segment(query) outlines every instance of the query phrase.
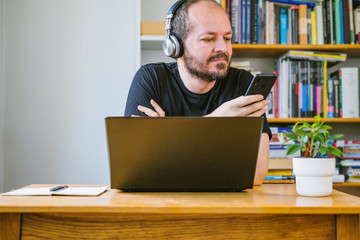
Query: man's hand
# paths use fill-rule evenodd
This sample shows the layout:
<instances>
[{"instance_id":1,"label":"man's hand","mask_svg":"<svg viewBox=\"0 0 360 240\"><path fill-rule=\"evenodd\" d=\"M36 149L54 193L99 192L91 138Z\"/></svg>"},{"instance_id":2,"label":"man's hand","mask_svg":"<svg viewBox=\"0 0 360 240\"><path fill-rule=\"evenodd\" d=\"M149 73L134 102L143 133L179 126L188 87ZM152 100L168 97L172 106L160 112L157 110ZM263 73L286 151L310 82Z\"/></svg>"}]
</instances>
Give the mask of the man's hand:
<instances>
[{"instance_id":1,"label":"man's hand","mask_svg":"<svg viewBox=\"0 0 360 240\"><path fill-rule=\"evenodd\" d=\"M263 96L258 94L258 95L241 96L239 97L224 103L218 107L215 111L208 115L206 116L208 117L231 116L254 116L258 117L262 115L267 111L266 107L269 103L269 101L267 100L263 100Z\"/></svg>"},{"instance_id":2,"label":"man's hand","mask_svg":"<svg viewBox=\"0 0 360 240\"><path fill-rule=\"evenodd\" d=\"M140 105L138 106L138 110L141 112L145 113L147 116L152 117L165 117L165 113L159 105L152 99L151 98L150 103L153 106L154 110ZM133 117L136 117L134 114Z\"/></svg>"}]
</instances>

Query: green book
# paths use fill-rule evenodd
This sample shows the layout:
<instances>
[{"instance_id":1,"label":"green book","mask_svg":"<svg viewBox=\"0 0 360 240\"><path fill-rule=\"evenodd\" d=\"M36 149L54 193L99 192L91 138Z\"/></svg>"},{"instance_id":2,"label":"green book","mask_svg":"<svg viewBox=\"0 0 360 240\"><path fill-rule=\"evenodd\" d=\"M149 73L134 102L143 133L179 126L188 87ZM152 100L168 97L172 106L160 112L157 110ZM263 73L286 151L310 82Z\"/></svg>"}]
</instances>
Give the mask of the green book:
<instances>
[{"instance_id":1,"label":"green book","mask_svg":"<svg viewBox=\"0 0 360 240\"><path fill-rule=\"evenodd\" d=\"M334 15L335 22L334 20L335 30L335 36L336 44L341 44L341 37L340 14L340 0L334 0L334 9L335 17Z\"/></svg>"}]
</instances>

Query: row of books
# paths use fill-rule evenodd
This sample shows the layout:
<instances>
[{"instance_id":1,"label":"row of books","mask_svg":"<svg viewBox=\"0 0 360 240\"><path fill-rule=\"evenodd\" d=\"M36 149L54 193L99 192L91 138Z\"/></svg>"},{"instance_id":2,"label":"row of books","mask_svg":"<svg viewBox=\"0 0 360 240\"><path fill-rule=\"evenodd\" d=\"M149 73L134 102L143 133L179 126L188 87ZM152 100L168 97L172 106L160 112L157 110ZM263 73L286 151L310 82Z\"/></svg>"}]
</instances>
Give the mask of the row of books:
<instances>
[{"instance_id":1,"label":"row of books","mask_svg":"<svg viewBox=\"0 0 360 240\"><path fill-rule=\"evenodd\" d=\"M341 68L335 72L331 73L327 83L327 94L328 92L327 101L327 117L330 118L338 117L349 118L355 118L360 117L360 98L359 100L360 92L360 72L358 67L348 67L346 68Z\"/></svg>"},{"instance_id":2,"label":"row of books","mask_svg":"<svg viewBox=\"0 0 360 240\"><path fill-rule=\"evenodd\" d=\"M267 114L268 118L281 118L312 117L319 115L325 118L332 118L336 117L349 118L355 118L359 117L360 107L359 100L359 70L357 67L349 68L341 68L335 72L330 74L331 78L328 79L328 74L327 69L330 65L345 61L346 59L346 54L336 53L330 53L307 51L290 50L280 58L277 64L275 73L278 73L278 78L268 98L270 101Z\"/></svg>"},{"instance_id":3,"label":"row of books","mask_svg":"<svg viewBox=\"0 0 360 240\"><path fill-rule=\"evenodd\" d=\"M236 44L346 44L350 44L359 43L360 35L360 7L356 1L350 0L325 0L321 1L275 0L225 0L221 1L229 16L232 25L233 35L232 42Z\"/></svg>"}]
</instances>

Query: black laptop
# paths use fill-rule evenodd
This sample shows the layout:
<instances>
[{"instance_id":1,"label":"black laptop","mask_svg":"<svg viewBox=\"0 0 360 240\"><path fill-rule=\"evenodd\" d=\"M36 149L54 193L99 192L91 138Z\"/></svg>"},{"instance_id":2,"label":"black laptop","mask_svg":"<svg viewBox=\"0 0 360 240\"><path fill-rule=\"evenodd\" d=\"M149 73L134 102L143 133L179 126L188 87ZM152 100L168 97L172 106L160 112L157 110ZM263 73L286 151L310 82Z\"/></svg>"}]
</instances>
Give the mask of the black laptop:
<instances>
[{"instance_id":1,"label":"black laptop","mask_svg":"<svg viewBox=\"0 0 360 240\"><path fill-rule=\"evenodd\" d=\"M254 187L253 183L263 122L263 118L251 117L215 117L211 118L201 117L171 117L159 118L137 117L107 117L106 124L110 165L111 188L127 191L238 191Z\"/></svg>"}]
</instances>

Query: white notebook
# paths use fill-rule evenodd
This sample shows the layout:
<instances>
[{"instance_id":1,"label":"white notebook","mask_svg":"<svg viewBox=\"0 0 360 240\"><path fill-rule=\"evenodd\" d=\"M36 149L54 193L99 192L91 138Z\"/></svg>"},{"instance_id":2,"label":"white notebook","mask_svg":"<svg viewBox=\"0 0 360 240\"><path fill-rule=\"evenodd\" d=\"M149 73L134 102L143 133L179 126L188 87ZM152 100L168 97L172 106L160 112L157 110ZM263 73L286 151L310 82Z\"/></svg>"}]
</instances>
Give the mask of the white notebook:
<instances>
[{"instance_id":1,"label":"white notebook","mask_svg":"<svg viewBox=\"0 0 360 240\"><path fill-rule=\"evenodd\" d=\"M68 187L68 188L52 192L50 191L51 187L31 188L23 188L7 192L1 195L8 196L56 196L54 195L61 196L97 196L101 194L107 190L107 186L103 186L101 187Z\"/></svg>"}]
</instances>

